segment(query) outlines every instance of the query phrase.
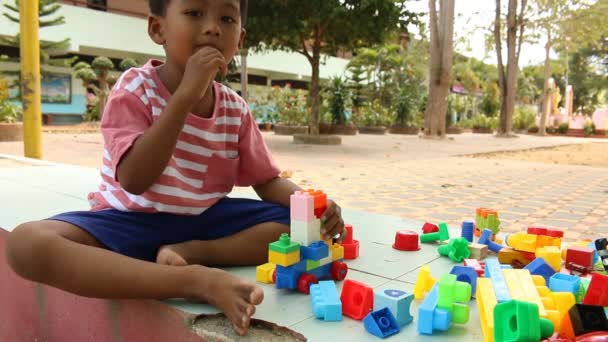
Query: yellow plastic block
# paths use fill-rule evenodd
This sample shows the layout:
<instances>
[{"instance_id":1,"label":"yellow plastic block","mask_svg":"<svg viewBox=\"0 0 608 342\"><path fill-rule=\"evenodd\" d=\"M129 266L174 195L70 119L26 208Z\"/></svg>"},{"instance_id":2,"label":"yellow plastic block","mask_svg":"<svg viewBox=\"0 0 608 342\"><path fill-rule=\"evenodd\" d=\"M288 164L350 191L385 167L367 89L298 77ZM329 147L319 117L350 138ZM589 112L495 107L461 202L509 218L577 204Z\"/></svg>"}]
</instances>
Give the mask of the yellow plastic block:
<instances>
[{"instance_id":1,"label":"yellow plastic block","mask_svg":"<svg viewBox=\"0 0 608 342\"><path fill-rule=\"evenodd\" d=\"M537 235L524 233L514 233L516 234L509 235L507 239L507 245L517 250L522 251L528 252L535 253L537 246Z\"/></svg>"},{"instance_id":2,"label":"yellow plastic block","mask_svg":"<svg viewBox=\"0 0 608 342\"><path fill-rule=\"evenodd\" d=\"M334 261L341 259L344 259L344 248L342 245L338 244L334 244L331 248L332 258L333 262Z\"/></svg>"},{"instance_id":3,"label":"yellow plastic block","mask_svg":"<svg viewBox=\"0 0 608 342\"><path fill-rule=\"evenodd\" d=\"M315 261L313 260L306 260L306 269L307 271L318 268L321 264L320 260Z\"/></svg>"},{"instance_id":4,"label":"yellow plastic block","mask_svg":"<svg viewBox=\"0 0 608 342\"><path fill-rule=\"evenodd\" d=\"M480 321L485 342L494 342L494 308L497 303L497 301L491 279L487 278L478 278L476 288L476 299Z\"/></svg>"},{"instance_id":5,"label":"yellow plastic block","mask_svg":"<svg viewBox=\"0 0 608 342\"><path fill-rule=\"evenodd\" d=\"M297 263L300 261L300 251L298 250L288 254L284 254L277 252L273 251L269 251L269 262L278 265L285 267L288 267Z\"/></svg>"},{"instance_id":6,"label":"yellow plastic block","mask_svg":"<svg viewBox=\"0 0 608 342\"><path fill-rule=\"evenodd\" d=\"M544 277L539 275L532 275L532 279L535 285L538 286L545 286L547 285Z\"/></svg>"},{"instance_id":7,"label":"yellow plastic block","mask_svg":"<svg viewBox=\"0 0 608 342\"><path fill-rule=\"evenodd\" d=\"M275 264L271 263L267 263L256 267L256 281L263 283L272 284L273 282L273 274L275 270L276 266Z\"/></svg>"},{"instance_id":8,"label":"yellow plastic block","mask_svg":"<svg viewBox=\"0 0 608 342\"><path fill-rule=\"evenodd\" d=\"M539 310L539 315L546 318L547 314L540 296L532 279L531 275L527 269L503 269L503 274L509 290L512 299L519 300L536 304Z\"/></svg>"},{"instance_id":9,"label":"yellow plastic block","mask_svg":"<svg viewBox=\"0 0 608 342\"><path fill-rule=\"evenodd\" d=\"M546 246L537 249L534 256L543 258L557 273L561 270L561 262L562 264L561 256L561 252L559 248L554 246Z\"/></svg>"},{"instance_id":10,"label":"yellow plastic block","mask_svg":"<svg viewBox=\"0 0 608 342\"><path fill-rule=\"evenodd\" d=\"M576 304L576 300L573 294L569 292L551 292L549 296L553 298L555 309L559 314L555 319L556 322L554 322L555 330L557 332L563 332L564 327L563 324L564 318L569 315L569 310Z\"/></svg>"},{"instance_id":11,"label":"yellow plastic block","mask_svg":"<svg viewBox=\"0 0 608 342\"><path fill-rule=\"evenodd\" d=\"M426 293L429 293L436 281L436 279L430 276L430 267L427 265L423 265L420 270L419 274L418 274L414 289L414 299L422 299Z\"/></svg>"}]
</instances>

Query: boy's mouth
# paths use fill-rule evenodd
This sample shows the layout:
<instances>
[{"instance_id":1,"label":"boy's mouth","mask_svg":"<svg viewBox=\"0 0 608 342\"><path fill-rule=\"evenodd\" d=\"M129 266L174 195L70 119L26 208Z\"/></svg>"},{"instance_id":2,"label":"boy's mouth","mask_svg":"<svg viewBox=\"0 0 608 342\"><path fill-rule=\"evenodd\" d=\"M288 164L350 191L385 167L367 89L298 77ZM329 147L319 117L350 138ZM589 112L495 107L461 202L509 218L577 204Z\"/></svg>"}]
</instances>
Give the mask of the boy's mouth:
<instances>
[{"instance_id":1,"label":"boy's mouth","mask_svg":"<svg viewBox=\"0 0 608 342\"><path fill-rule=\"evenodd\" d=\"M212 44L207 43L205 44L199 44L195 46L194 50L197 51L203 48L208 47L213 48L221 52L223 52L219 48Z\"/></svg>"}]
</instances>

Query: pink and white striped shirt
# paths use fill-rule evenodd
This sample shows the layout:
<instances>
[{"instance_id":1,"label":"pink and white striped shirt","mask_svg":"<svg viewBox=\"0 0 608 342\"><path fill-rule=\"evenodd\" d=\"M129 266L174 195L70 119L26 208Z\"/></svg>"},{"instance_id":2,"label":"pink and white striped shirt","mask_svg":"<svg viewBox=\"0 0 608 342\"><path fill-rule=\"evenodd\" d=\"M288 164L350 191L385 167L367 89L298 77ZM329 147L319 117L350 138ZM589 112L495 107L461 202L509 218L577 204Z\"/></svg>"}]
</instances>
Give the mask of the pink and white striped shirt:
<instances>
[{"instance_id":1,"label":"pink and white striped shirt","mask_svg":"<svg viewBox=\"0 0 608 342\"><path fill-rule=\"evenodd\" d=\"M163 63L152 59L143 68L132 68L124 73L113 88L104 112L101 126L104 142L103 165L101 169L101 183L97 191L89 194L88 198L93 211L111 208L123 211L158 212L192 215L200 214L227 195L234 186L249 186L264 183L278 176L280 171L275 163L251 114L247 104L236 92L214 81L215 105L211 118L203 118L189 113L173 154L167 166L152 186L140 195L130 194L122 188L116 177L117 165L138 137L159 118L171 95L159 78L155 68Z\"/></svg>"}]
</instances>

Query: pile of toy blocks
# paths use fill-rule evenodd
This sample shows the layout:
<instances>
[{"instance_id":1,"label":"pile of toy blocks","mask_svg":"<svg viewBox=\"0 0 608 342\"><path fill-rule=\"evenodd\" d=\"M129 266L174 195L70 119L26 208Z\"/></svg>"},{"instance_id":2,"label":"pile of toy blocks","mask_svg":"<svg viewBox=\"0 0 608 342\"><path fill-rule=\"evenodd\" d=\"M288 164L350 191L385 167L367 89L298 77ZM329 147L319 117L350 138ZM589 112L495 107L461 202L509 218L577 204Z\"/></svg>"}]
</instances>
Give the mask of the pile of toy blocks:
<instances>
[{"instance_id":1,"label":"pile of toy blocks","mask_svg":"<svg viewBox=\"0 0 608 342\"><path fill-rule=\"evenodd\" d=\"M265 283L275 283L276 287L297 290L303 293L309 293L311 285L317 283L321 279L343 280L346 276L348 267L342 260L357 258L359 250L359 242L353 239L353 228L350 224L346 226L347 236L342 244L334 242L332 238L324 240L321 233L322 225L320 217L327 209L327 195L320 190L308 190L304 192L299 191L290 196L290 215L291 219L290 234L283 234L278 241L269 244L268 263L257 267L256 272L257 281Z\"/></svg>"}]
</instances>

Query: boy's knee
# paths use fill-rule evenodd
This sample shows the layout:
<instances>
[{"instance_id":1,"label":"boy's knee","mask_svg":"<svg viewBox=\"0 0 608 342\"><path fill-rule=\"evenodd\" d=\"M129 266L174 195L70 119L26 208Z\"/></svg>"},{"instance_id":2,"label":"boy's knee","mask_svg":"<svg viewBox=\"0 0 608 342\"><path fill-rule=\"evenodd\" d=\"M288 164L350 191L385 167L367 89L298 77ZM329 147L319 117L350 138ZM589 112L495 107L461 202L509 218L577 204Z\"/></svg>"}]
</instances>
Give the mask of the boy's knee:
<instances>
[{"instance_id":1,"label":"boy's knee","mask_svg":"<svg viewBox=\"0 0 608 342\"><path fill-rule=\"evenodd\" d=\"M6 247L6 257L9 264L14 271L22 277L30 279L35 278L41 267L37 266L45 258L41 258L41 254L44 250L44 246L48 246L53 234L41 228L37 222L31 222L20 225L13 230L8 236Z\"/></svg>"}]
</instances>

